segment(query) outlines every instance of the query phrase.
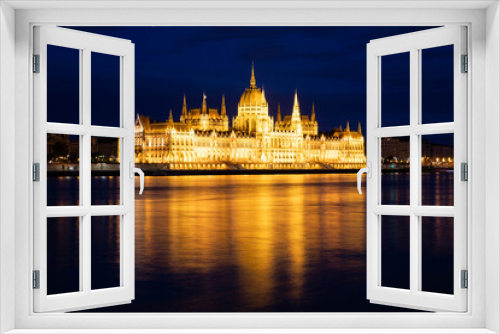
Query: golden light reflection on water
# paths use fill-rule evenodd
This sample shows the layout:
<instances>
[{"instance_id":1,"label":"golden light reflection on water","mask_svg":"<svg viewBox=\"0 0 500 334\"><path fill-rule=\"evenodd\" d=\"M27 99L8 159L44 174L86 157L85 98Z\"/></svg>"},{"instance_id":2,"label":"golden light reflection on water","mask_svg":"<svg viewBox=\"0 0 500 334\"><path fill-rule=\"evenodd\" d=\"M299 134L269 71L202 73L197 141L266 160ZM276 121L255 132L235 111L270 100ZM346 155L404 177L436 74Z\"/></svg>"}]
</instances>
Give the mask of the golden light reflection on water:
<instances>
[{"instance_id":1,"label":"golden light reflection on water","mask_svg":"<svg viewBox=\"0 0 500 334\"><path fill-rule=\"evenodd\" d=\"M291 175L146 177L146 190L142 196L136 195L136 234L135 238L136 266L136 297L132 304L96 310L104 312L360 312L399 310L371 304L366 300L365 197L357 193L355 175L332 174L328 175ZM422 233L426 235L423 245L423 277L432 272L433 282L423 285L431 291L447 289L447 280L434 285L435 277L446 277L453 263L453 223L447 220L438 219L422 225ZM116 176L104 179L92 178L92 186L101 201L116 203L119 198L119 183ZM430 203L453 203L453 194L441 180L446 176L430 174L422 178L428 190L434 185L443 188L433 193L424 192ZM72 201L78 196L78 178L53 178L50 192L58 191L53 198L67 198ZM383 182L390 185L382 195L391 198L396 191L401 196L409 193L404 188L410 175L400 173L396 175L383 175ZM401 254L404 250L396 237L389 235L388 239L395 248L390 254ZM65 258L54 256L48 260L54 268L61 268ZM103 229L95 238L109 238L114 234L108 229ZM394 224L388 229L398 235L401 224ZM103 282L109 278L107 271L103 269ZM95 253L108 252L104 246ZM52 238L63 241L68 238ZM64 277L60 272L55 277Z\"/></svg>"},{"instance_id":2,"label":"golden light reflection on water","mask_svg":"<svg viewBox=\"0 0 500 334\"><path fill-rule=\"evenodd\" d=\"M248 309L257 309L273 303L274 292L286 284L290 299L299 301L303 298L305 277L310 269L327 256L325 266L346 270L364 265L365 233L364 226L365 198L357 193L353 175L262 175L258 176L202 176L154 177L146 178L146 192L136 200L137 270L138 277L150 266L167 266L169 272L178 275L206 275L217 271L224 267L235 267L237 272L239 299L244 300ZM334 257L342 254L344 249L357 254L359 259L352 261Z\"/></svg>"}]
</instances>

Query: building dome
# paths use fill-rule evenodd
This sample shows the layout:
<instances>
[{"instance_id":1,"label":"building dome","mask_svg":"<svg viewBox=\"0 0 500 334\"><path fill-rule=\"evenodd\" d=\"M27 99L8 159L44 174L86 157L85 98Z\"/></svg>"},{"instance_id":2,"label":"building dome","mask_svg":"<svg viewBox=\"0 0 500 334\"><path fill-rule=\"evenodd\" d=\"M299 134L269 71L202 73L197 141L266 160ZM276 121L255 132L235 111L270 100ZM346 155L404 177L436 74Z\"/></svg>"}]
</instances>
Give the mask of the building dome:
<instances>
[{"instance_id":1,"label":"building dome","mask_svg":"<svg viewBox=\"0 0 500 334\"><path fill-rule=\"evenodd\" d=\"M251 74L250 87L246 88L240 99L239 106L242 107L256 106L258 105L267 104L266 100L265 95L261 89L256 86L256 81L255 77L253 63L252 65L252 70Z\"/></svg>"},{"instance_id":2,"label":"building dome","mask_svg":"<svg viewBox=\"0 0 500 334\"><path fill-rule=\"evenodd\" d=\"M254 106L264 104L266 103L265 99L265 97L263 101L262 97L262 93L260 88L254 87L250 87L245 90L240 99L239 106L241 107Z\"/></svg>"}]
</instances>

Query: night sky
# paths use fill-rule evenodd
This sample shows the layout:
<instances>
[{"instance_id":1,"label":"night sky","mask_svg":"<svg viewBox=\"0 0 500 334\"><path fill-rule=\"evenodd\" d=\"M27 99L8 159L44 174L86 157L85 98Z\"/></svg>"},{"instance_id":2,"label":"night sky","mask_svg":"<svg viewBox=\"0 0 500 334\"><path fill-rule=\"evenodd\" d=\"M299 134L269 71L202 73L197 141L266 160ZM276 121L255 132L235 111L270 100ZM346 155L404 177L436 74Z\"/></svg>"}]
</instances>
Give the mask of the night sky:
<instances>
[{"instance_id":1,"label":"night sky","mask_svg":"<svg viewBox=\"0 0 500 334\"><path fill-rule=\"evenodd\" d=\"M282 116L291 113L294 90L298 90L301 113L310 114L313 101L321 131L331 131L333 127L350 121L352 129L360 121L365 133L366 123L366 45L369 40L427 29L430 27L70 27L79 30L131 40L135 44L136 60L135 68L136 82L135 90L136 113L148 115L153 119L164 120L168 117L169 110L173 109L174 119L178 121L181 111L183 95L187 97L188 109L201 107L203 92L207 95L208 106L220 109L222 93L226 96L227 113L231 120L237 113L237 104L242 93L249 86L251 63L254 62L258 88L264 86L269 106L269 114L275 116L280 102ZM453 95L453 75L451 71L451 46L425 52L423 63L423 94L424 122L452 121ZM383 125L401 125L408 122L409 96L409 56L403 55L383 57L383 116ZM106 84L106 77L116 76L117 69L105 61L93 62L92 70L93 80L99 81L99 76L103 76L102 85L93 87L93 99L99 98L117 101L116 80L109 78L110 84ZM92 102L93 114L100 115L102 126L115 123L109 120L115 113L107 103ZM54 110L55 114L67 112L62 102L60 111ZM64 64L67 60L60 58L52 63ZM66 89L55 83L54 88L60 91Z\"/></svg>"}]
</instances>

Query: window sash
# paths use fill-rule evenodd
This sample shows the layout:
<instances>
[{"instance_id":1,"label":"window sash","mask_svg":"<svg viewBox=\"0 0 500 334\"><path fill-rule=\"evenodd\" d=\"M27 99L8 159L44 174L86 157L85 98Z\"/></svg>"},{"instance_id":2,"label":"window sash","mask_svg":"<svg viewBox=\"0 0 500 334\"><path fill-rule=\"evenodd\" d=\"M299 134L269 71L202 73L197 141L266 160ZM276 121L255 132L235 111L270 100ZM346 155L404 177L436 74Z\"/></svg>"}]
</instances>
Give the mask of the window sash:
<instances>
[{"instance_id":1,"label":"window sash","mask_svg":"<svg viewBox=\"0 0 500 334\"><path fill-rule=\"evenodd\" d=\"M34 184L34 255L33 270L40 270L40 289L33 289L34 312L72 311L130 302L134 297L134 224L135 220L134 205L135 192L134 185L134 177L129 177L134 159L134 116L133 95L134 47L130 41L113 38L61 28L38 26L34 28L34 54L40 54L40 73L33 74L34 92L34 162L40 163L40 181ZM80 124L47 123L47 45L52 45L79 50ZM79 291L70 293L47 295L47 217L79 217ZM80 144L80 206L47 207L47 133L78 135ZM120 127L107 127L91 125L91 55L92 51L120 56ZM120 215L120 286L114 288L91 290L91 222L92 216ZM115 137L120 139L120 184L121 196L120 205L91 205L91 136Z\"/></svg>"},{"instance_id":2,"label":"window sash","mask_svg":"<svg viewBox=\"0 0 500 334\"><path fill-rule=\"evenodd\" d=\"M461 73L461 54L467 54L465 39L467 28L458 26L438 28L371 41L367 46L367 161L372 163L372 178L367 178L367 297L373 303L427 310L456 311L463 312L467 311L467 289L462 289L460 272L467 269L467 182L461 182L460 173L460 162L467 162L467 112L467 75ZM421 124L421 50L454 44L454 122L448 123ZM422 252L421 227L422 216L454 217L454 276L453 281L454 295L447 295L420 291L422 278L421 256ZM454 206L448 207L439 206L433 207L419 205L418 200L421 189L421 135L454 133ZM410 52L410 126L382 127L381 92L381 57L402 52ZM382 261L381 246L381 215L401 215L410 217L410 286L409 290L381 286ZM381 137L410 136L410 205L381 205Z\"/></svg>"}]
</instances>

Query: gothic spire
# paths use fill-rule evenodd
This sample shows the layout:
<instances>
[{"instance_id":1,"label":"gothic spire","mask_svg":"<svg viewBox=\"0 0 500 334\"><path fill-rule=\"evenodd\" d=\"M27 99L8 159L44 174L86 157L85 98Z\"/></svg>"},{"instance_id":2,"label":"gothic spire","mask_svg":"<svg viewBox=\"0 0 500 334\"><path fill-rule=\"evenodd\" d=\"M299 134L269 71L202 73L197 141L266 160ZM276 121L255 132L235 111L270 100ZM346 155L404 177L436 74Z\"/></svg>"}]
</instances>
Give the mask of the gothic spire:
<instances>
[{"instance_id":1,"label":"gothic spire","mask_svg":"<svg viewBox=\"0 0 500 334\"><path fill-rule=\"evenodd\" d=\"M221 112L221 116L226 116L226 110L225 97L223 93L222 98Z\"/></svg>"},{"instance_id":2,"label":"gothic spire","mask_svg":"<svg viewBox=\"0 0 500 334\"><path fill-rule=\"evenodd\" d=\"M298 102L297 89L295 90L294 103L293 108L296 109L294 108L298 108L299 104L298 106Z\"/></svg>"},{"instance_id":3,"label":"gothic spire","mask_svg":"<svg viewBox=\"0 0 500 334\"><path fill-rule=\"evenodd\" d=\"M358 133L361 133L362 132L361 128L361 124L362 123L358 122Z\"/></svg>"},{"instance_id":4,"label":"gothic spire","mask_svg":"<svg viewBox=\"0 0 500 334\"><path fill-rule=\"evenodd\" d=\"M301 118L300 111L297 94L297 90L295 91L294 104L292 114L291 125L291 129L300 133L302 133L302 122Z\"/></svg>"},{"instance_id":5,"label":"gothic spire","mask_svg":"<svg viewBox=\"0 0 500 334\"><path fill-rule=\"evenodd\" d=\"M256 88L256 80L254 70L254 64L252 60L251 78L250 81L250 85L252 88Z\"/></svg>"},{"instance_id":6,"label":"gothic spire","mask_svg":"<svg viewBox=\"0 0 500 334\"><path fill-rule=\"evenodd\" d=\"M280 108L280 104L278 104L277 118L277 122L278 124L281 123L281 117Z\"/></svg>"},{"instance_id":7,"label":"gothic spire","mask_svg":"<svg viewBox=\"0 0 500 334\"><path fill-rule=\"evenodd\" d=\"M172 109L170 109L169 116L169 120L168 120L170 124L173 124L173 116Z\"/></svg>"},{"instance_id":8,"label":"gothic spire","mask_svg":"<svg viewBox=\"0 0 500 334\"><path fill-rule=\"evenodd\" d=\"M300 109L298 99L297 90L296 88L295 92L293 108L292 114L292 118L294 117L298 117L300 120Z\"/></svg>"},{"instance_id":9,"label":"gothic spire","mask_svg":"<svg viewBox=\"0 0 500 334\"><path fill-rule=\"evenodd\" d=\"M206 97L205 92L203 92L203 96L202 109L202 114L208 114L208 112L206 100L207 96Z\"/></svg>"},{"instance_id":10,"label":"gothic spire","mask_svg":"<svg viewBox=\"0 0 500 334\"><path fill-rule=\"evenodd\" d=\"M262 92L261 99L261 103L264 104L266 103L266 99L265 94L264 86L262 86Z\"/></svg>"},{"instance_id":11,"label":"gothic spire","mask_svg":"<svg viewBox=\"0 0 500 334\"><path fill-rule=\"evenodd\" d=\"M349 121L347 121L346 127L345 131L347 132L351 132L350 131Z\"/></svg>"},{"instance_id":12,"label":"gothic spire","mask_svg":"<svg viewBox=\"0 0 500 334\"><path fill-rule=\"evenodd\" d=\"M313 123L316 119L315 112L314 103L312 105L311 120Z\"/></svg>"},{"instance_id":13,"label":"gothic spire","mask_svg":"<svg viewBox=\"0 0 500 334\"><path fill-rule=\"evenodd\" d=\"M183 100L182 115L185 117L187 117L187 108L186 97L185 94Z\"/></svg>"}]
</instances>

